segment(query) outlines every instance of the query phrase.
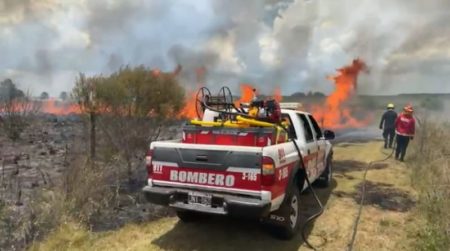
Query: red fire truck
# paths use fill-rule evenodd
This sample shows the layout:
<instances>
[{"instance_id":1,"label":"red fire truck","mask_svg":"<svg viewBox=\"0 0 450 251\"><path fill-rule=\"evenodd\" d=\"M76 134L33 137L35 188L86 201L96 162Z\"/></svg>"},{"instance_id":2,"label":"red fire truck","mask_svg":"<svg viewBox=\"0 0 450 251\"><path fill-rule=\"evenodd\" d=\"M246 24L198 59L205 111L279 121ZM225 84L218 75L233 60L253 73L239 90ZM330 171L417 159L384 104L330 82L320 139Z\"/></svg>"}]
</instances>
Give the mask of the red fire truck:
<instances>
[{"instance_id":1,"label":"red fire truck","mask_svg":"<svg viewBox=\"0 0 450 251\"><path fill-rule=\"evenodd\" d=\"M280 116L285 130L280 130L280 126L265 126L264 122L252 124L248 126L232 125L217 119L221 114L220 110L204 108L203 119L187 125L183 128L183 138L175 141L159 141L151 143L146 159L148 174L148 185L143 188L146 198L150 202L174 208L182 221L191 221L199 218L204 214L235 215L258 218L276 230L278 236L289 240L299 229L299 207L301 202L300 193L309 186L305 179L325 188L331 182L333 149L329 140L334 139L334 133L327 130L323 131L311 114L293 109L284 109L281 102ZM248 122L246 118L238 118L241 123Z\"/></svg>"}]
</instances>

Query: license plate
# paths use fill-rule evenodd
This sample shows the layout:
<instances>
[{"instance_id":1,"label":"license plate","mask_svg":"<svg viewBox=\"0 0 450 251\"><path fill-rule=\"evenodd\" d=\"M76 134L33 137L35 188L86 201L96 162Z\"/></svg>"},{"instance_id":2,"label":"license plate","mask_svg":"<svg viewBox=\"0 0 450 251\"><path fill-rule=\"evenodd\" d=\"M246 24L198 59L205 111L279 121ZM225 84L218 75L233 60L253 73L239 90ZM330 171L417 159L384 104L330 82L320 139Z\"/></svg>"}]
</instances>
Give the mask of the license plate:
<instances>
[{"instance_id":1,"label":"license plate","mask_svg":"<svg viewBox=\"0 0 450 251\"><path fill-rule=\"evenodd\" d=\"M189 192L188 195L188 203L191 204L198 204L207 205L211 205L211 200L212 196L209 194L197 192Z\"/></svg>"}]
</instances>

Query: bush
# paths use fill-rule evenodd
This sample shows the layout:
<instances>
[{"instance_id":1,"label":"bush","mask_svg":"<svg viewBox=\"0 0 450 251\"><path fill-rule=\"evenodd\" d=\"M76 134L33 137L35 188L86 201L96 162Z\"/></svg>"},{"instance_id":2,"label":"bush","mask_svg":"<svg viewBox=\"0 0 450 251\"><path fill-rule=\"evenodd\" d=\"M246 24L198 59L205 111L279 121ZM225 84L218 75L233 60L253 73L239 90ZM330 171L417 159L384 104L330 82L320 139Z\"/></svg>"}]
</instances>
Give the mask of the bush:
<instances>
[{"instance_id":1,"label":"bush","mask_svg":"<svg viewBox=\"0 0 450 251\"><path fill-rule=\"evenodd\" d=\"M174 117L182 107L184 102L184 91L172 73L168 74L162 73L156 74L150 69L140 66L135 68L126 67L107 77L99 76L87 78L81 74L74 90L74 96L91 117L91 123L98 123L103 138L127 164L127 170L130 182L132 182L133 160L136 156L143 156L149 143L157 137L164 125Z\"/></svg>"},{"instance_id":2,"label":"bush","mask_svg":"<svg viewBox=\"0 0 450 251\"><path fill-rule=\"evenodd\" d=\"M14 141L18 140L25 129L27 127L31 124L31 121L35 114L39 111L39 107L36 102L31 101L29 95L25 95L24 92L16 88L15 84L9 79L8 79L0 83L0 128L7 136L9 138Z\"/></svg>"}]
</instances>

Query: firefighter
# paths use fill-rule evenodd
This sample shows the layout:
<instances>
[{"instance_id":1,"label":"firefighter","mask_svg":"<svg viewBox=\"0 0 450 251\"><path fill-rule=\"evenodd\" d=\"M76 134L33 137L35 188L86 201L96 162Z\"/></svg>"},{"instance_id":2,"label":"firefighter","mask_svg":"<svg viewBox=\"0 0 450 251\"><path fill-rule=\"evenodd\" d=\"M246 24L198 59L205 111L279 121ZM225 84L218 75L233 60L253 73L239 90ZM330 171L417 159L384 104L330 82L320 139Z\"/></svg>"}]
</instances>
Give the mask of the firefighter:
<instances>
[{"instance_id":1,"label":"firefighter","mask_svg":"<svg viewBox=\"0 0 450 251\"><path fill-rule=\"evenodd\" d=\"M384 144L384 148L392 148L393 143L395 135L395 122L397 118L397 114L394 109L395 109L395 105L391 103L387 105L387 110L383 115L381 119L380 126L379 126L383 131Z\"/></svg>"},{"instance_id":2,"label":"firefighter","mask_svg":"<svg viewBox=\"0 0 450 251\"><path fill-rule=\"evenodd\" d=\"M414 111L412 105L405 106L401 115L396 118L395 124L397 139L397 145L395 155L396 160L404 161L405 154L410 140L413 140L415 133L415 120L413 116Z\"/></svg>"}]
</instances>

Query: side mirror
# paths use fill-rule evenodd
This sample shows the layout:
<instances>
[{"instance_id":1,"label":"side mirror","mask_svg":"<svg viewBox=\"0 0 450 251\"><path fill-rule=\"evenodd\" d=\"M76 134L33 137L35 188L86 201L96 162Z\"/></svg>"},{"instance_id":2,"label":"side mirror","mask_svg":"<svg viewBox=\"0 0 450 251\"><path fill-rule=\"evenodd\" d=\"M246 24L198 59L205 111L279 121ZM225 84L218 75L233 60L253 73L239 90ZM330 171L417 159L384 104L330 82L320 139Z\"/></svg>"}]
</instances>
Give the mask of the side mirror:
<instances>
[{"instance_id":1,"label":"side mirror","mask_svg":"<svg viewBox=\"0 0 450 251\"><path fill-rule=\"evenodd\" d=\"M327 140L331 140L335 139L335 134L334 132L329 130L325 130L324 133L324 138Z\"/></svg>"}]
</instances>

